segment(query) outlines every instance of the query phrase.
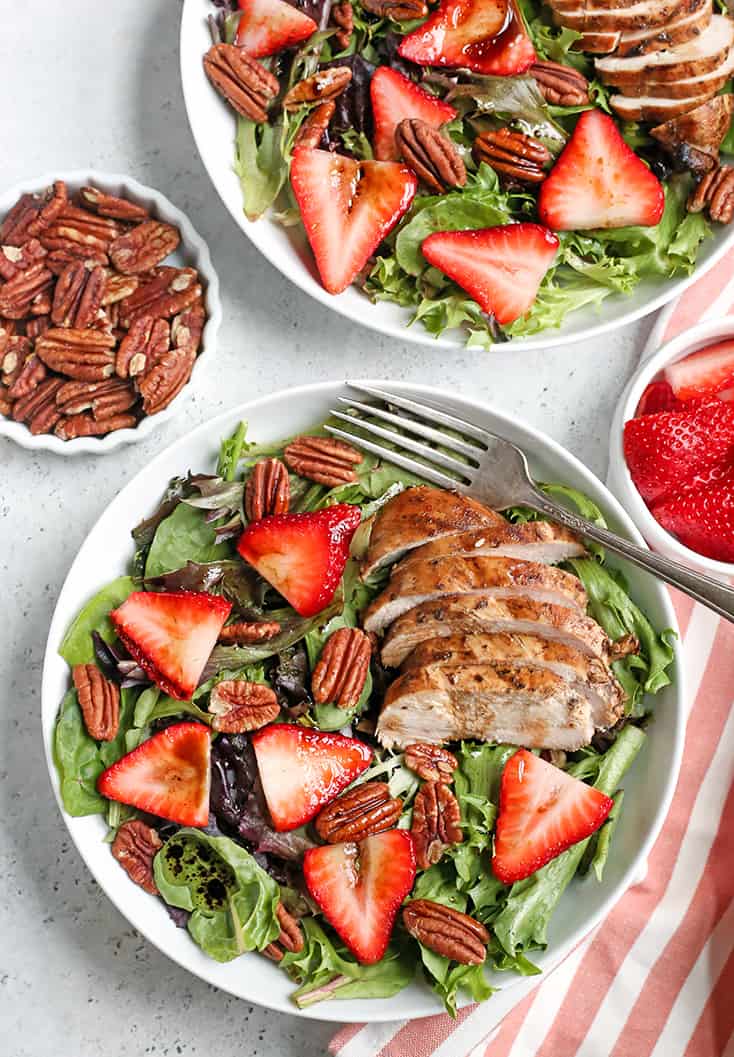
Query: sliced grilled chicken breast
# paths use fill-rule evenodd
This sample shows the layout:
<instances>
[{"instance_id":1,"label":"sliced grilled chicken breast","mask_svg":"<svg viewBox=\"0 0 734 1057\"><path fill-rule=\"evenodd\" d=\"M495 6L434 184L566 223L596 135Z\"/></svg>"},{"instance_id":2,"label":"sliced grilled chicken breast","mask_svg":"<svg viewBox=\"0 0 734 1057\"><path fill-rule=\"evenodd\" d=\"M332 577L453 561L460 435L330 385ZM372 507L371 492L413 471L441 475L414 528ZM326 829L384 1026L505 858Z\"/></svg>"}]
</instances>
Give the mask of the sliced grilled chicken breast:
<instances>
[{"instance_id":1,"label":"sliced grilled chicken breast","mask_svg":"<svg viewBox=\"0 0 734 1057\"><path fill-rule=\"evenodd\" d=\"M511 665L472 664L446 668L436 665L404 673L388 688L377 726L377 736L382 745L403 747L414 742L440 743L468 738L514 744L532 748L575 750L590 742L594 732L588 698L569 682L549 670Z\"/></svg>"},{"instance_id":2,"label":"sliced grilled chicken breast","mask_svg":"<svg viewBox=\"0 0 734 1057\"><path fill-rule=\"evenodd\" d=\"M573 575L551 566L509 558L477 557L467 558L448 556L444 558L410 563L404 570L397 570L386 587L367 609L363 621L366 631L379 632L404 613L421 603L449 595L475 595L498 598L528 596L539 601L574 607L584 613L587 601L586 594L579 579Z\"/></svg>"},{"instance_id":3,"label":"sliced grilled chicken breast","mask_svg":"<svg viewBox=\"0 0 734 1057\"><path fill-rule=\"evenodd\" d=\"M616 57L629 57L640 56L669 49L693 40L700 36L709 25L713 14L712 0L701 0L700 6L692 11L687 11L683 17L673 19L663 27L647 28L631 32L622 33L616 50Z\"/></svg>"},{"instance_id":4,"label":"sliced grilled chicken breast","mask_svg":"<svg viewBox=\"0 0 734 1057\"><path fill-rule=\"evenodd\" d=\"M623 90L626 97L637 97L659 95L671 99L685 99L705 94L713 96L721 89L730 77L734 66L734 50L722 64L706 74L693 76L674 81L658 83L641 78L635 85L626 85Z\"/></svg>"},{"instance_id":5,"label":"sliced grilled chicken breast","mask_svg":"<svg viewBox=\"0 0 734 1057\"><path fill-rule=\"evenodd\" d=\"M675 0L642 0L632 6L623 8L607 5L589 10L579 5L573 8L554 8L554 20L559 24L580 32L633 31L645 28L662 27L691 9L696 0L686 0L683 7Z\"/></svg>"},{"instance_id":6,"label":"sliced grilled chicken breast","mask_svg":"<svg viewBox=\"0 0 734 1057\"><path fill-rule=\"evenodd\" d=\"M455 635L430 639L423 642L407 657L402 666L403 672L437 664L444 668L468 664L506 664L537 667L549 670L572 684L589 699L592 722L597 729L611 727L622 715L625 696L624 690L606 664L598 658L588 656L565 644L548 640L538 635L498 633L478 635Z\"/></svg>"},{"instance_id":7,"label":"sliced grilled chicken breast","mask_svg":"<svg viewBox=\"0 0 734 1057\"><path fill-rule=\"evenodd\" d=\"M667 50L631 57L606 57L596 61L596 71L603 82L630 94L641 83L646 84L651 83L666 84L692 78L701 78L722 66L729 59L734 43L734 20L726 16L714 15L705 31L694 39ZM663 91L654 94L665 95Z\"/></svg>"},{"instance_id":8,"label":"sliced grilled chicken breast","mask_svg":"<svg viewBox=\"0 0 734 1057\"><path fill-rule=\"evenodd\" d=\"M419 644L427 640L459 634L486 634L502 632L542 635L545 639L572 647L587 656L599 658L606 663L610 656L610 640L600 626L593 619L574 608L552 604L521 596L501 599L482 596L459 596L455 595L420 604L397 619L386 634L381 651L381 658L386 667L398 667Z\"/></svg>"},{"instance_id":9,"label":"sliced grilled chicken breast","mask_svg":"<svg viewBox=\"0 0 734 1057\"><path fill-rule=\"evenodd\" d=\"M581 35L581 38L575 41L573 46L573 50L583 52L590 54L609 54L615 52L619 46L622 34L617 31L610 31L601 33L586 32Z\"/></svg>"},{"instance_id":10,"label":"sliced grilled chicken breast","mask_svg":"<svg viewBox=\"0 0 734 1057\"><path fill-rule=\"evenodd\" d=\"M376 515L362 572L364 578L402 557L408 551L435 539L473 529L505 523L505 519L472 499L453 492L422 486L407 489L386 504Z\"/></svg>"},{"instance_id":11,"label":"sliced grilled chicken breast","mask_svg":"<svg viewBox=\"0 0 734 1057\"><path fill-rule=\"evenodd\" d=\"M503 519L499 524L480 529L441 538L410 551L397 567L396 572L404 569L414 562L454 555L458 557L485 556L518 558L553 564L571 557L583 556L586 552L579 538L568 529L550 522L543 521L513 524Z\"/></svg>"},{"instance_id":12,"label":"sliced grilled chicken breast","mask_svg":"<svg viewBox=\"0 0 734 1057\"><path fill-rule=\"evenodd\" d=\"M615 95L610 97L609 101L616 114L624 120L658 122L664 122L688 112L702 105L712 97L709 93L697 96L680 99L665 98L661 95L636 97L632 98L622 95Z\"/></svg>"}]
</instances>

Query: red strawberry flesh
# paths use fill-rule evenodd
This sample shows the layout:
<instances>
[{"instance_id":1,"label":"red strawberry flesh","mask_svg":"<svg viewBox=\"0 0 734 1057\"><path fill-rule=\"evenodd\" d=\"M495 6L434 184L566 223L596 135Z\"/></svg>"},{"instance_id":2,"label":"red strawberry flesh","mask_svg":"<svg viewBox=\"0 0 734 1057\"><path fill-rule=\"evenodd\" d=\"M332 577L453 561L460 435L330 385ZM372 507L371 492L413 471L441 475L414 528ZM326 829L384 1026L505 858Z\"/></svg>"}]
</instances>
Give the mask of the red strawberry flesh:
<instances>
[{"instance_id":1,"label":"red strawberry flesh","mask_svg":"<svg viewBox=\"0 0 734 1057\"><path fill-rule=\"evenodd\" d=\"M362 964L374 964L382 958L387 948L397 912L405 896L411 891L415 878L415 861L412 840L408 831L395 829L366 838L359 843L349 843L311 848L306 852L303 865L305 881L309 891L326 918L347 946Z\"/></svg>"},{"instance_id":2,"label":"red strawberry flesh","mask_svg":"<svg viewBox=\"0 0 734 1057\"><path fill-rule=\"evenodd\" d=\"M276 830L282 833L296 828L313 819L324 805L334 799L371 764L373 751L360 740L333 733L327 733L291 724L272 724L251 735L264 795Z\"/></svg>"},{"instance_id":3,"label":"red strawberry flesh","mask_svg":"<svg viewBox=\"0 0 734 1057\"><path fill-rule=\"evenodd\" d=\"M435 129L457 116L456 109L415 83L398 71L386 66L380 66L373 75L370 84L374 129L373 141L375 158L379 160L396 161L400 158L394 136L396 127L403 119L419 119Z\"/></svg>"},{"instance_id":4,"label":"red strawberry flesh","mask_svg":"<svg viewBox=\"0 0 734 1057\"><path fill-rule=\"evenodd\" d=\"M641 397L635 413L635 417L667 411L680 409L681 405L667 381L663 380L656 380L647 385Z\"/></svg>"},{"instance_id":5,"label":"red strawberry flesh","mask_svg":"<svg viewBox=\"0 0 734 1057\"><path fill-rule=\"evenodd\" d=\"M614 802L610 797L522 748L508 760L503 770L500 786L499 810L496 827L492 865L495 875L506 885L528 877L568 848L593 834L607 818Z\"/></svg>"},{"instance_id":6,"label":"red strawberry flesh","mask_svg":"<svg viewBox=\"0 0 734 1057\"><path fill-rule=\"evenodd\" d=\"M253 58L265 57L297 44L311 36L319 28L314 20L294 6L282 0L239 0L238 7L243 13L239 21L235 43Z\"/></svg>"},{"instance_id":7,"label":"red strawberry flesh","mask_svg":"<svg viewBox=\"0 0 734 1057\"><path fill-rule=\"evenodd\" d=\"M109 799L127 804L151 814L183 825L206 827L209 816L210 764L211 735L208 728L201 723L183 722L168 727L153 736L105 770L98 778L97 790Z\"/></svg>"},{"instance_id":8,"label":"red strawberry flesh","mask_svg":"<svg viewBox=\"0 0 734 1057\"><path fill-rule=\"evenodd\" d=\"M730 340L708 346L666 367L664 375L674 394L681 402L716 396L734 386L734 341Z\"/></svg>"},{"instance_id":9,"label":"red strawberry flesh","mask_svg":"<svg viewBox=\"0 0 734 1057\"><path fill-rule=\"evenodd\" d=\"M220 596L191 592L133 592L120 607L110 613L110 619L118 635L141 668L163 691L178 700L190 700L222 627L232 608L230 603Z\"/></svg>"}]
</instances>

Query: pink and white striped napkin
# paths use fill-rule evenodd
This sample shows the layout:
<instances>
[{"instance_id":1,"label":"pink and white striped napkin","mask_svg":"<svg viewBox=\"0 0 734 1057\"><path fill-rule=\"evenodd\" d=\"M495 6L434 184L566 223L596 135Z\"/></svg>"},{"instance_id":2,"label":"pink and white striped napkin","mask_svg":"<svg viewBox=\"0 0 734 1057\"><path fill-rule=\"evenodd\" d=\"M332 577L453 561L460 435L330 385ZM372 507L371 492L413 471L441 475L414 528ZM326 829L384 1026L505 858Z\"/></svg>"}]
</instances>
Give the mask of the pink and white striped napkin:
<instances>
[{"instance_id":1,"label":"pink and white striped napkin","mask_svg":"<svg viewBox=\"0 0 734 1057\"><path fill-rule=\"evenodd\" d=\"M690 697L690 710L682 769L666 823L649 855L647 876L627 892L604 922L539 984L534 978L482 1005L465 1007L454 1022L446 1014L409 1022L346 1026L333 1039L329 1051L336 1057L734 1057L734 626L674 591ZM659 316L646 351L651 351L699 320L734 313L734 253L730 253Z\"/></svg>"}]
</instances>

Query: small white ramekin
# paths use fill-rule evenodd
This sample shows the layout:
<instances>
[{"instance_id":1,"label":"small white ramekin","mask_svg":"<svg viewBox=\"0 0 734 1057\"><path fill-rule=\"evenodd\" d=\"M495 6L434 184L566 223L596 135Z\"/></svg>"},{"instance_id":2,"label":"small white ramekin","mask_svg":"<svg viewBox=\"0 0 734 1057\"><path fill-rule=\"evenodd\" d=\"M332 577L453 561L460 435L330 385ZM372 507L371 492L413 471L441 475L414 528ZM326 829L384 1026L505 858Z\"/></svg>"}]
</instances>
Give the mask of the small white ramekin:
<instances>
[{"instance_id":1,"label":"small white ramekin","mask_svg":"<svg viewBox=\"0 0 734 1057\"><path fill-rule=\"evenodd\" d=\"M60 455L105 454L149 436L157 427L180 413L207 364L213 357L222 316L218 277L214 269L207 244L194 228L189 219L162 194L128 176L91 170L76 170L47 174L36 179L22 181L0 195L0 218L4 217L23 193L40 193L60 179L66 183L71 196L88 183L114 195L121 196L145 207L152 217L176 226L181 233L181 243L166 263L196 268L202 281L207 319L203 332L201 346L189 381L167 408L157 414L144 417L135 428L119 430L102 437L86 437L64 442L53 434L32 435L25 425L0 416L0 436L5 436L28 449L50 451Z\"/></svg>"},{"instance_id":2,"label":"small white ramekin","mask_svg":"<svg viewBox=\"0 0 734 1057\"><path fill-rule=\"evenodd\" d=\"M611 427L608 485L630 515L651 548L698 571L720 579L730 580L734 575L734 564L714 560L698 553L685 546L657 522L633 482L625 460L623 446L623 432L625 423L633 417L643 392L648 384L669 364L677 361L705 346L723 339L734 339L734 317L726 317L702 322L675 337L642 363L627 385L618 403Z\"/></svg>"}]
</instances>

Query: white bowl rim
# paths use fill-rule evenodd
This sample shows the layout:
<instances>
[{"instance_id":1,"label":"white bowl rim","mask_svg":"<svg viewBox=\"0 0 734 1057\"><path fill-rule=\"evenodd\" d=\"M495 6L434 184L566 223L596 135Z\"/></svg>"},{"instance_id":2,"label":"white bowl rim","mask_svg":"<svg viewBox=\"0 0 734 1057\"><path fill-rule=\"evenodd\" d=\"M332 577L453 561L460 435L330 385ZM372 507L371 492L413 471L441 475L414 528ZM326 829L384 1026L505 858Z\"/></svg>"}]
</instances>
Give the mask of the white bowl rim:
<instances>
[{"instance_id":1,"label":"white bowl rim","mask_svg":"<svg viewBox=\"0 0 734 1057\"><path fill-rule=\"evenodd\" d=\"M417 322L411 326L381 322L369 311L358 317L345 302L327 292L302 264L285 271L274 259L267 240L260 233L266 231L263 222L266 218L254 222L246 220L243 210L234 206L224 189L224 172L215 166L203 147L197 124L193 117L192 75L187 68L182 43L187 26L188 12L198 0L183 0L179 38L179 58L182 88L189 126L200 158L223 204L241 231L274 268L305 293L332 311L355 323L403 342L455 350L465 350L465 341L446 337L433 337ZM600 337L638 320L655 311L679 296L694 282L715 266L734 244L734 225L728 235L708 257L696 265L692 273L664 286L660 292L638 307L621 312L610 319L575 332L563 333L550 328L535 336L495 343L487 351L528 351L555 348Z\"/></svg>"},{"instance_id":2,"label":"white bowl rim","mask_svg":"<svg viewBox=\"0 0 734 1057\"><path fill-rule=\"evenodd\" d=\"M726 337L734 338L734 317L726 316L702 321L682 331L663 345L640 365L629 381L620 399L612 425L610 441L610 457L625 489L625 501L631 509L630 514L645 538L656 547L666 550L679 561L687 565L693 564L710 575L718 578L734 576L734 563L722 562L703 555L687 547L659 524L652 514L633 481L624 455L623 432L625 423L635 417L635 412L645 388L665 366L681 359L718 339Z\"/></svg>"},{"instance_id":3,"label":"white bowl rim","mask_svg":"<svg viewBox=\"0 0 734 1057\"><path fill-rule=\"evenodd\" d=\"M178 414L195 390L195 382L216 352L218 334L222 319L222 308L218 275L214 267L208 245L184 212L176 206L161 192L128 175L89 168L83 168L44 174L36 178L20 180L0 194L0 215L24 193L38 193L61 179L70 186L91 184L103 190L113 185L125 188L136 198L151 200L161 218L178 226L181 234L181 245L197 259L197 267L206 284L205 297L207 318L202 334L202 342L189 380L168 407L154 415L143 417L134 428L118 430L103 437L85 437L64 441L52 434L31 434L26 425L0 416L0 433L28 450L43 450L66 456L81 454L106 454L122 446L143 440L162 424Z\"/></svg>"},{"instance_id":4,"label":"white bowl rim","mask_svg":"<svg viewBox=\"0 0 734 1057\"><path fill-rule=\"evenodd\" d=\"M253 411L283 398L285 393L292 402L312 394L323 395L325 402L347 382L330 380L278 391L234 407L205 422L161 451L122 488L90 530L72 564L59 594L47 637L42 675L41 733L50 781L60 812L78 852L99 885L121 914L157 948L178 964L179 959L167 950L164 942L153 937L132 916L126 905L124 885L112 891L103 883L86 857L82 841L71 826L74 821L63 809L50 740L43 732L44 717L49 710L55 717L59 703L51 687L56 650L66 628L67 619L61 607L67 584L82 562L84 544L96 531L102 518L117 510L124 512L127 491L133 487L138 477L156 467L195 437L206 434L222 435L237 420L249 420ZM674 661L670 722L675 722L677 732L659 803L645 838L616 885L612 888L595 913L578 926L570 938L556 950L541 952L536 960L543 962L545 976L587 935L603 920L629 887L637 881L665 820L676 786L683 754L685 730L685 674L677 644ZM601 480L575 456L534 426L494 408L490 403L447 392L439 387L384 379L351 379L358 384L391 389L413 397L459 405L468 412L488 413L501 422L520 427L529 434L540 451L544 448L568 462L581 479L603 492L608 511L622 524L631 539L642 546L646 543L624 508ZM301 1010L291 1004L272 999L266 1008L309 1019L343 1022L345 1018L342 1001L337 1000ZM416 1012L406 1009L399 993L394 998L397 1006L387 1014L371 1009L369 1000L360 1001L358 1014L349 1018L366 1022L386 1022L397 1019L410 1019L442 1012L438 1002L434 1011L423 1008ZM679 626L669 593L662 585L657 585L665 625L674 631L676 644L680 643ZM186 969L207 982L238 997L243 997L220 981L213 981L207 973L185 965ZM505 991L521 984L525 977L508 980ZM260 996L248 1000L264 1005ZM467 998L459 1003L461 1007L471 1004Z\"/></svg>"}]
</instances>

